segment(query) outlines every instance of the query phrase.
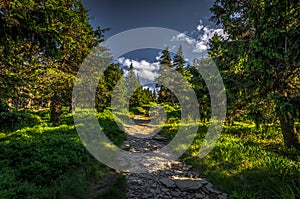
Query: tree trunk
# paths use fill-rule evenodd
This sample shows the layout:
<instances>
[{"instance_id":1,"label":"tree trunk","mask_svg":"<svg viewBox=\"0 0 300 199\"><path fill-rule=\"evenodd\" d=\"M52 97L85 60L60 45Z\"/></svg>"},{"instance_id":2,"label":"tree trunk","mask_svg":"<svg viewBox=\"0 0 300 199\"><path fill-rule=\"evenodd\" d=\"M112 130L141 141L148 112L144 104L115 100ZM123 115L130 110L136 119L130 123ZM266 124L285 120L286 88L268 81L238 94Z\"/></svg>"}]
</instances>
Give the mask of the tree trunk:
<instances>
[{"instance_id":1,"label":"tree trunk","mask_svg":"<svg viewBox=\"0 0 300 199\"><path fill-rule=\"evenodd\" d=\"M56 96L54 96L51 101L50 108L50 122L51 122L56 126L58 126L60 124L61 120L60 115L61 117L62 111L62 107L61 100Z\"/></svg>"},{"instance_id":2,"label":"tree trunk","mask_svg":"<svg viewBox=\"0 0 300 199\"><path fill-rule=\"evenodd\" d=\"M279 115L281 128L284 139L285 146L289 148L296 147L294 148L300 149L300 146L299 139L292 114L289 112L284 112L286 113L282 113Z\"/></svg>"},{"instance_id":3,"label":"tree trunk","mask_svg":"<svg viewBox=\"0 0 300 199\"><path fill-rule=\"evenodd\" d=\"M74 100L76 99L71 99L70 105L69 109L70 113L74 114L76 109L76 108Z\"/></svg>"}]
</instances>

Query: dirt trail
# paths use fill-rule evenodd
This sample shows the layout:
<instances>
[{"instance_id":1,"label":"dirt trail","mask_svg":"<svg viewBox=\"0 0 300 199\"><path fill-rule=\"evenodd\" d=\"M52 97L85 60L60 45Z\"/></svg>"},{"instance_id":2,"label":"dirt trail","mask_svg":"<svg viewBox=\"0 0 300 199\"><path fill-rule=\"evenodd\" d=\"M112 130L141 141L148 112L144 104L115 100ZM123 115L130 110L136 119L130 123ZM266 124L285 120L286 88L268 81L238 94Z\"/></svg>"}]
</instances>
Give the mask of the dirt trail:
<instances>
[{"instance_id":1,"label":"dirt trail","mask_svg":"<svg viewBox=\"0 0 300 199\"><path fill-rule=\"evenodd\" d=\"M149 172L145 173L126 173L127 185L127 189L126 198L135 199L148 198L183 199L195 198L214 199L223 199L227 198L227 194L217 191L210 182L200 177L198 173L193 170L192 166L186 164L180 160L168 162L164 164L157 164L149 165ZM159 126L151 126L149 118L142 116L136 116L134 119L135 123L130 127L126 127L128 134L127 140L123 143L122 147L127 149L132 152L143 153L149 152L163 147L168 144L168 140L157 134L152 136L147 136L147 133L151 133L155 128L159 128Z\"/></svg>"}]
</instances>

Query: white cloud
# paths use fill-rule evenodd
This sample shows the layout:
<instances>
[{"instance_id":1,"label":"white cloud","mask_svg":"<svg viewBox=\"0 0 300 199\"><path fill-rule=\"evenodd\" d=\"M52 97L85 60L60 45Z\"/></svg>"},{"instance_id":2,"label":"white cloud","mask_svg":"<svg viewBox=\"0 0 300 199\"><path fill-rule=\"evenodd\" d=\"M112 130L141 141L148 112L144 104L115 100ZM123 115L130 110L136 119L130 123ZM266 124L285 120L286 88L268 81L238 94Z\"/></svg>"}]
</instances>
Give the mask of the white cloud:
<instances>
[{"instance_id":1,"label":"white cloud","mask_svg":"<svg viewBox=\"0 0 300 199\"><path fill-rule=\"evenodd\" d=\"M180 33L180 34L176 36L176 37L171 40L176 41L185 41L190 45L194 45L196 41L196 40L189 37L184 33Z\"/></svg>"},{"instance_id":2,"label":"white cloud","mask_svg":"<svg viewBox=\"0 0 300 199\"><path fill-rule=\"evenodd\" d=\"M204 26L202 25L198 25L197 28L198 31L202 30Z\"/></svg>"},{"instance_id":3,"label":"white cloud","mask_svg":"<svg viewBox=\"0 0 300 199\"><path fill-rule=\"evenodd\" d=\"M197 40L196 37L192 38L186 35L188 34L184 33L181 33L174 37L173 37L172 41L181 41L185 42L191 46L192 46L193 50L193 52L202 53L206 52L208 48L209 42L209 41L214 35L215 34L225 37L227 36L223 29L210 28L209 26L204 26L202 20L200 20L198 25L195 31L192 32L192 33L197 35Z\"/></svg>"},{"instance_id":4,"label":"white cloud","mask_svg":"<svg viewBox=\"0 0 300 199\"><path fill-rule=\"evenodd\" d=\"M186 32L178 34L172 38L171 42L168 46L172 50L176 51L177 45L173 46L174 42L180 42L188 45L183 45L183 50L186 61L190 61L199 56L199 52L202 56L207 53L209 41L215 34L225 37L227 36L223 29L210 28L209 26L204 26L201 19L198 26L190 34L194 35L190 38ZM157 62L151 63L145 60L138 61L129 59L123 57L118 59L118 61L121 65L129 67L132 63L135 72L139 77L142 84L153 83L155 79L159 76L157 72L159 69L159 59L162 53L158 53L160 54L156 58ZM125 75L128 73L125 71Z\"/></svg>"},{"instance_id":5,"label":"white cloud","mask_svg":"<svg viewBox=\"0 0 300 199\"><path fill-rule=\"evenodd\" d=\"M154 82L155 78L159 75L158 74L157 72L159 68L159 64L158 62L152 63L150 63L145 60L138 61L124 58L125 57L119 58L118 61L120 64L129 67L132 63L134 71L139 77L143 84L144 83Z\"/></svg>"},{"instance_id":6,"label":"white cloud","mask_svg":"<svg viewBox=\"0 0 300 199\"><path fill-rule=\"evenodd\" d=\"M207 43L203 42L205 41L199 41L201 42L197 42L195 47L195 51L200 52L206 51L207 49Z\"/></svg>"},{"instance_id":7,"label":"white cloud","mask_svg":"<svg viewBox=\"0 0 300 199\"><path fill-rule=\"evenodd\" d=\"M159 52L158 56L156 56L156 60L159 61L162 54L162 52Z\"/></svg>"}]
</instances>

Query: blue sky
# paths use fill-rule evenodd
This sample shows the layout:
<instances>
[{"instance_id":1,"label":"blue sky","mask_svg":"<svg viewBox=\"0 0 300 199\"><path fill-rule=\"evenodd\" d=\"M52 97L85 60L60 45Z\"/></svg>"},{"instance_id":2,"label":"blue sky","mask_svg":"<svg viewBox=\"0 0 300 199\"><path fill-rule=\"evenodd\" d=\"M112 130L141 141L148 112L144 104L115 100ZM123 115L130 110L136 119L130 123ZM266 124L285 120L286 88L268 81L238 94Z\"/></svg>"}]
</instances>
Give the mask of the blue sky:
<instances>
[{"instance_id":1,"label":"blue sky","mask_svg":"<svg viewBox=\"0 0 300 199\"><path fill-rule=\"evenodd\" d=\"M216 32L222 35L222 30L216 28L213 23L208 19L212 16L209 10L213 3L213 0L136 0L83 0L85 7L88 8L90 16L94 17L94 20L91 20L91 24L96 27L99 26L102 28L111 28L105 35L106 38L124 31L135 28L146 27L161 27L175 30L182 33L174 37L179 41L183 41L190 45L192 45L194 49L200 52L206 52L208 39ZM125 66L129 66L132 62L135 72L139 74L146 84L147 79L151 81L157 75L156 72L158 68L157 58L159 55L159 50L148 49L127 53L120 58L118 58L119 62Z\"/></svg>"},{"instance_id":2,"label":"blue sky","mask_svg":"<svg viewBox=\"0 0 300 199\"><path fill-rule=\"evenodd\" d=\"M96 17L92 22L93 25L111 29L106 36L110 36L126 30L134 28L154 26L157 27L162 27L176 30L180 32L188 31L192 31L194 27L198 25L198 21L202 20L206 25L211 15L209 9L213 4L213 0L136 0L83 0L84 5L89 9L90 15Z\"/></svg>"}]
</instances>

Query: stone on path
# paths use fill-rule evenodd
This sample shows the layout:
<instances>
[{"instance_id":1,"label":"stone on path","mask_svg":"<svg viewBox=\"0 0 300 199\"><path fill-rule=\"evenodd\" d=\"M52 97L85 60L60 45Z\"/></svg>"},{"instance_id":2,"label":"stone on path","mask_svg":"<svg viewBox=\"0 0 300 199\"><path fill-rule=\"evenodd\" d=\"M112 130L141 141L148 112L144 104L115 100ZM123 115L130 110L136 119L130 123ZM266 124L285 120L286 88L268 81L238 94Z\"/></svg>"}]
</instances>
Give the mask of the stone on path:
<instances>
[{"instance_id":1,"label":"stone on path","mask_svg":"<svg viewBox=\"0 0 300 199\"><path fill-rule=\"evenodd\" d=\"M159 181L164 185L169 188L174 187L175 187L175 183L171 180L167 178L164 178Z\"/></svg>"},{"instance_id":2,"label":"stone on path","mask_svg":"<svg viewBox=\"0 0 300 199\"><path fill-rule=\"evenodd\" d=\"M162 164L152 164L150 161L149 165L142 163L148 168L149 172L147 173L126 173L127 189L126 198L135 199L159 198L166 199L192 199L196 198L207 199L227 199L227 194L218 191L214 189L213 185L206 180L198 177L199 175L192 167L179 160L178 161L168 162L158 162ZM168 140L160 135L157 134L153 137L149 137L145 139L138 138L128 134L128 138L122 146L132 152L139 153L143 153L157 150L165 146ZM143 162L143 159L137 162Z\"/></svg>"},{"instance_id":3,"label":"stone on path","mask_svg":"<svg viewBox=\"0 0 300 199\"><path fill-rule=\"evenodd\" d=\"M194 191L200 189L200 187L203 187L206 183L207 185L206 181L200 180L189 179L179 180L181 179L177 179L175 180L174 180L177 187L182 191L190 191L190 190Z\"/></svg>"},{"instance_id":4,"label":"stone on path","mask_svg":"<svg viewBox=\"0 0 300 199\"><path fill-rule=\"evenodd\" d=\"M168 140L160 135L156 135L152 138L155 140L163 141L167 141Z\"/></svg>"}]
</instances>

